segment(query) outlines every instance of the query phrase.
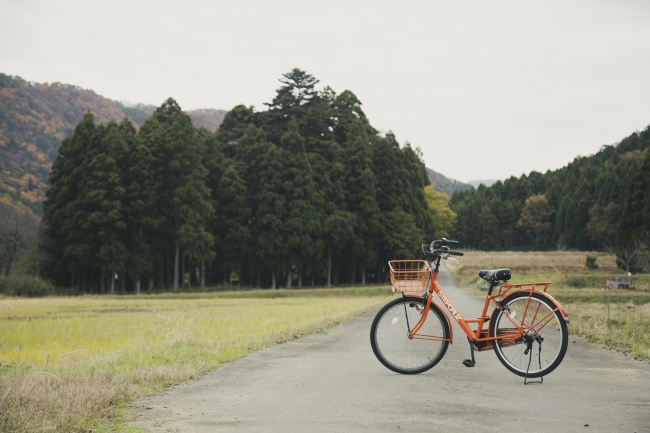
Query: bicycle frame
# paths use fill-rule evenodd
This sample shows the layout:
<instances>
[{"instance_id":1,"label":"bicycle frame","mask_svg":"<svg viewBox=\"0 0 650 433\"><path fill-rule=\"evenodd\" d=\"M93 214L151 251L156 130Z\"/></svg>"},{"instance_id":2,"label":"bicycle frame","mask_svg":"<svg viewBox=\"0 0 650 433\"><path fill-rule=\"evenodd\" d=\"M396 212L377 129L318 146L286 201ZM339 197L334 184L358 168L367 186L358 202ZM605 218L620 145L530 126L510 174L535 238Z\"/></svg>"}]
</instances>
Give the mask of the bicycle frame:
<instances>
[{"instance_id":1,"label":"bicycle frame","mask_svg":"<svg viewBox=\"0 0 650 433\"><path fill-rule=\"evenodd\" d=\"M446 341L453 342L453 334L450 322L450 338L446 339L429 335L418 334L427 318L432 303L434 291L470 340L478 350L484 350L492 347L492 342L496 340L505 340L504 343L517 344L523 342L523 337L532 329L539 331L551 321L555 312L559 310L564 320L568 323L568 316L566 312L552 296L548 295L546 291L551 282L544 282L517 284L504 283L500 286L497 294L491 294L492 290L487 294L480 318L476 319L464 319L437 281L440 258L431 272L429 288L426 293L427 299L423 313L419 320L412 329L409 338L416 339ZM504 314L513 325L512 332L504 332L495 337L489 337L488 327L483 328L485 323L490 319L487 315L488 306L492 303L503 312L504 308L500 305L499 298L514 288L518 289L509 294L520 291L529 292L528 300L522 317L514 321L510 314ZM535 312L528 312L528 307L533 293L538 293L550 299L556 308L540 319L536 321L540 306L538 305ZM534 318L529 327L525 322L526 316ZM423 299L418 295L408 295L403 296ZM472 329L470 324L477 324L477 330ZM527 291L520 288L531 286ZM536 288L544 286L543 291ZM478 346L484 346L479 349Z\"/></svg>"}]
</instances>

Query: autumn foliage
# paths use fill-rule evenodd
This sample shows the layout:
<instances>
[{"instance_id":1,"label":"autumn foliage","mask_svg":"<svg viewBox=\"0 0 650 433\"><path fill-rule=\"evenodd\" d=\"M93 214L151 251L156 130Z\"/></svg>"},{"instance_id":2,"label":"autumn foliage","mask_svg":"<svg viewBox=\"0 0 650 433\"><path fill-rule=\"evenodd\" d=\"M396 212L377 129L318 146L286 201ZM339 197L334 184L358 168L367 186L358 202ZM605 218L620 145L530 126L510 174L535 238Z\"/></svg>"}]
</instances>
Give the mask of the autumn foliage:
<instances>
[{"instance_id":1,"label":"autumn foliage","mask_svg":"<svg viewBox=\"0 0 650 433\"><path fill-rule=\"evenodd\" d=\"M41 211L41 203L44 199L48 175L62 140L71 133L75 125L80 122L86 112L91 112L98 124L105 124L111 121L120 122L127 116L137 127L154 112L155 106L138 104L133 107L114 101L78 86L58 83L44 84L27 81L0 73L0 195L6 195L30 208L38 215ZM214 132L225 116L225 110L201 109L187 112L196 126L202 126Z\"/></svg>"}]
</instances>

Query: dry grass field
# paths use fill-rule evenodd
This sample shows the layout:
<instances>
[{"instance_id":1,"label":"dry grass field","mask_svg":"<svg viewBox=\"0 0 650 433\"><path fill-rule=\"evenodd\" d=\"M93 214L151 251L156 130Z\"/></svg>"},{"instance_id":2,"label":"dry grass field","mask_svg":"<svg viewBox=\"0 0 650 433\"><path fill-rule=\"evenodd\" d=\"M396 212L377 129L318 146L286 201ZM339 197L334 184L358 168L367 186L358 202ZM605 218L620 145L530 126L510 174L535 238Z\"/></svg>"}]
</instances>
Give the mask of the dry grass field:
<instances>
[{"instance_id":1,"label":"dry grass field","mask_svg":"<svg viewBox=\"0 0 650 433\"><path fill-rule=\"evenodd\" d=\"M495 252L467 251L463 257L459 257L459 265L448 260L447 265L457 276L461 284L477 293L483 293L477 287L483 280L478 277L478 270L485 269L510 268L514 274L511 282L518 283L539 281L553 282L548 291L567 309L570 318L569 331L575 335L580 335L592 341L641 359L650 360L650 275L632 275L631 282L636 290L602 290L603 280L608 277L625 275L623 271L617 269L614 255L592 252ZM586 255L597 257L596 263L599 268L589 269L586 265Z\"/></svg>"},{"instance_id":2,"label":"dry grass field","mask_svg":"<svg viewBox=\"0 0 650 433\"><path fill-rule=\"evenodd\" d=\"M126 430L121 424L123 408L133 399L156 391L167 385L181 382L258 349L333 325L385 302L391 294L389 287L322 290L262 291L116 297L85 296L81 297L28 299L4 298L0 302L0 431L13 432L42 431L73 432Z\"/></svg>"},{"instance_id":3,"label":"dry grass field","mask_svg":"<svg viewBox=\"0 0 650 433\"><path fill-rule=\"evenodd\" d=\"M474 276L482 269L490 269L507 268L511 269L514 275L545 274L624 274L621 270L617 268L614 255L594 252L556 251L532 252L519 252L507 251L501 252L467 251L463 257L458 258L461 268L453 262L448 261L447 264L454 267L461 275ZM587 255L596 257L597 269L587 269L586 262Z\"/></svg>"}]
</instances>

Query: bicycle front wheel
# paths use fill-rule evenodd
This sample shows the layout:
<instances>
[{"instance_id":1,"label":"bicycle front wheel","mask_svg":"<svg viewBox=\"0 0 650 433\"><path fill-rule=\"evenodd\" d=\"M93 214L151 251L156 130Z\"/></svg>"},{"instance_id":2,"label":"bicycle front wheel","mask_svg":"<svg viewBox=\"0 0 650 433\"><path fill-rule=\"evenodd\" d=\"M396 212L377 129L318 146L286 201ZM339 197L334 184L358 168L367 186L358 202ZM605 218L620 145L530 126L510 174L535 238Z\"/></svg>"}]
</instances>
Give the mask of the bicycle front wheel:
<instances>
[{"instance_id":1,"label":"bicycle front wheel","mask_svg":"<svg viewBox=\"0 0 650 433\"><path fill-rule=\"evenodd\" d=\"M449 343L449 324L437 305L432 303L426 319L416 338L409 338L411 331L416 325L421 317L427 302L421 298L415 298L403 297L390 302L379 311L374 320L371 327L370 338L373 351L380 362L390 370L403 374L417 374L428 370L437 364L445 354Z\"/></svg>"},{"instance_id":2,"label":"bicycle front wheel","mask_svg":"<svg viewBox=\"0 0 650 433\"><path fill-rule=\"evenodd\" d=\"M556 310L555 304L542 295L534 292L530 298L528 292L518 292L508 297L501 302L503 310L495 309L491 322L491 336L495 336L516 332L515 323L528 332L520 341L498 340L493 343L495 353L504 366L517 375L533 378L544 376L553 371L562 361L566 353L568 342L568 331L567 326L560 312Z\"/></svg>"}]
</instances>

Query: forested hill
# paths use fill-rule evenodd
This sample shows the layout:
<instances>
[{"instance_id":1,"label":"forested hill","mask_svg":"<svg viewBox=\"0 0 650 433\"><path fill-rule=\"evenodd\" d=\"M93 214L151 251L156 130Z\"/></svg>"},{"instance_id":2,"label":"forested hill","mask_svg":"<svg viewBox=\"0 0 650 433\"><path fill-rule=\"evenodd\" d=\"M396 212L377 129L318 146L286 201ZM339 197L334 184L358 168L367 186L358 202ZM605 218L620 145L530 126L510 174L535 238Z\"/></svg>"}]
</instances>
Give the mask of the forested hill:
<instances>
[{"instance_id":1,"label":"forested hill","mask_svg":"<svg viewBox=\"0 0 650 433\"><path fill-rule=\"evenodd\" d=\"M454 192L467 190L472 188L472 185L461 182L454 179L449 178L431 169L427 168L427 175L431 183L435 190L446 193L451 196Z\"/></svg>"},{"instance_id":2,"label":"forested hill","mask_svg":"<svg viewBox=\"0 0 650 433\"><path fill-rule=\"evenodd\" d=\"M455 192L449 205L457 214L457 220L451 235L463 241L464 246L485 249L510 249L525 248L538 249L559 248L594 249L622 249L635 235L647 238L650 228L650 188L648 176L650 168L650 127L623 139L618 145L605 145L594 155L577 158L565 167L544 173L532 172L519 178L511 177L503 182L499 181L490 187L481 186L477 189Z\"/></svg>"},{"instance_id":3,"label":"forested hill","mask_svg":"<svg viewBox=\"0 0 650 433\"><path fill-rule=\"evenodd\" d=\"M120 122L126 115L138 126L142 125L145 119L151 115L156 107L142 104L127 106L99 95L91 90L86 90L77 86L57 83L51 84L43 84L26 81L18 77L12 77L0 73L0 194L6 194L24 204L39 213L41 203L45 196L47 181L52 162L62 141L83 117L86 111L92 112L97 123ZM187 111L195 126L203 126L212 131L216 130L225 115L225 110L204 110Z\"/></svg>"},{"instance_id":4,"label":"forested hill","mask_svg":"<svg viewBox=\"0 0 650 433\"><path fill-rule=\"evenodd\" d=\"M398 142L393 133L381 134L368 121L355 94L347 90L337 94L331 88L317 89L318 79L296 68L281 77L281 86L264 112L240 105L229 111L216 133L195 127L173 98L163 103L137 131L128 120L99 125L89 113L63 141L53 165L47 197L43 205L44 230L42 247L44 275L59 284L100 292L122 290L138 292L141 286L163 288L191 284L239 283L251 286L276 287L281 279L286 286L387 280L387 260L417 257L420 242L446 236L454 217L447 204L449 197L431 188L419 150Z\"/></svg>"}]
</instances>

